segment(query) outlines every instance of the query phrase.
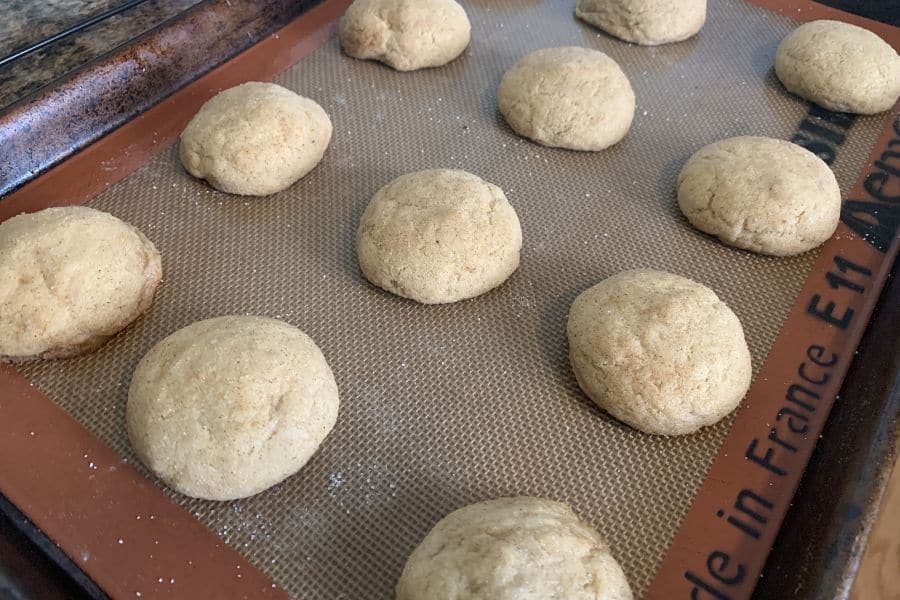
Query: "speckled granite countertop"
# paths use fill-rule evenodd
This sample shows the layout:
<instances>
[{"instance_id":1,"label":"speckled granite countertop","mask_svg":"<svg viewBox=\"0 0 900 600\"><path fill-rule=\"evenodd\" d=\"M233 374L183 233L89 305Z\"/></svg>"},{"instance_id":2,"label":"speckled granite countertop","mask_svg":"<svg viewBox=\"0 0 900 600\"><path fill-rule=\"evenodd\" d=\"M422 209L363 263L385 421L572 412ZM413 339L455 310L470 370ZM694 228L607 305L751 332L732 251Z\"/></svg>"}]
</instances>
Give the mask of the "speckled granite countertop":
<instances>
[{"instance_id":1,"label":"speckled granite countertop","mask_svg":"<svg viewBox=\"0 0 900 600\"><path fill-rule=\"evenodd\" d=\"M51 82L82 67L92 60L129 41L196 4L202 0L148 0L138 5L38 51L0 67L0 109L31 94ZM0 0L0 59L90 18L127 4L127 0Z\"/></svg>"}]
</instances>

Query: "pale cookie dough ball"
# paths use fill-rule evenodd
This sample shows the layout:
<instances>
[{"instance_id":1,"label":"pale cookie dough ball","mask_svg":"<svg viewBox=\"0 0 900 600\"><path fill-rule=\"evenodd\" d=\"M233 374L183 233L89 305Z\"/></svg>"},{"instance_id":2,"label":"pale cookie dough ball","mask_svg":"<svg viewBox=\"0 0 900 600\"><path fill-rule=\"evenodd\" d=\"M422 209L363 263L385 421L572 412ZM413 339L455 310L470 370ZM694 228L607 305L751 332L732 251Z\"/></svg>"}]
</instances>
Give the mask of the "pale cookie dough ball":
<instances>
[{"instance_id":1,"label":"pale cookie dough ball","mask_svg":"<svg viewBox=\"0 0 900 600\"><path fill-rule=\"evenodd\" d=\"M630 129L635 109L635 95L628 79L615 61L599 51L578 47L564 47L538 50L525 56L504 75L498 90L499 110L513 130L520 135L547 146L590 151L602 150L620 141Z\"/></svg>"},{"instance_id":2,"label":"pale cookie dough ball","mask_svg":"<svg viewBox=\"0 0 900 600\"><path fill-rule=\"evenodd\" d=\"M679 207L688 220L699 230L716 236L727 244L759 253L778 256L795 255L817 247L830 238L839 224L841 205L841 193L834 174L825 162L808 150L787 141L758 137L736 137L717 142L700 149L687 162L677 179L677 194Z\"/></svg>"},{"instance_id":3,"label":"pale cookie dough ball","mask_svg":"<svg viewBox=\"0 0 900 600\"><path fill-rule=\"evenodd\" d=\"M456 170L427 170L401 176L380 189L371 200L361 219L357 236L358 258L363 275L372 283L395 294L427 304L454 302L483 294L504 282L518 268L522 241L522 233L517 215L500 188L464 171Z\"/></svg>"},{"instance_id":4,"label":"pale cookie dough ball","mask_svg":"<svg viewBox=\"0 0 900 600\"><path fill-rule=\"evenodd\" d=\"M571 306L567 328L570 361L579 384L588 397L613 416L634 428L650 434L673 435L688 434L719 421L738 405L749 387L751 376L751 357L739 319L709 288L688 279L660 271L639 270L623 272L602 281L579 295Z\"/></svg>"},{"instance_id":5,"label":"pale cookie dough ball","mask_svg":"<svg viewBox=\"0 0 900 600\"><path fill-rule=\"evenodd\" d=\"M233 194L263 196L284 190L308 173L320 162L331 139L332 124L324 110L315 102L273 83L249 82L221 92L205 103L181 134L180 159L185 169L193 176L206 180L216 189Z\"/></svg>"},{"instance_id":6,"label":"pale cookie dough ball","mask_svg":"<svg viewBox=\"0 0 900 600\"><path fill-rule=\"evenodd\" d=\"M459 56L469 44L471 26L464 9L455 0L355 0L340 20L339 29L339 38L344 51L350 56L361 59L375 59L401 71L407 71L444 65Z\"/></svg>"},{"instance_id":7,"label":"pale cookie dough ball","mask_svg":"<svg viewBox=\"0 0 900 600\"><path fill-rule=\"evenodd\" d=\"M161 258L153 243L135 228L107 213L85 207L50 208L34 213L18 215L0 224L0 360L19 361L31 358L69 357L93 350L137 318L149 307L162 276Z\"/></svg>"},{"instance_id":8,"label":"pale cookie dough ball","mask_svg":"<svg viewBox=\"0 0 900 600\"><path fill-rule=\"evenodd\" d=\"M566 504L537 498L515 497L477 503L452 512L438 523L409 557L397 587L396 600L631 600L633 596L624 574L601 535L580 520Z\"/></svg>"},{"instance_id":9,"label":"pale cookie dough ball","mask_svg":"<svg viewBox=\"0 0 900 600\"><path fill-rule=\"evenodd\" d=\"M126 411L127 429L135 451L144 464L169 486L188 496L212 500L231 500L254 495L289 477L305 465L334 426L339 410L339 395L335 379L319 348L307 335L287 323L263 317L225 316L196 322L173 333L155 345L139 362L131 380Z\"/></svg>"},{"instance_id":10,"label":"pale cookie dough ball","mask_svg":"<svg viewBox=\"0 0 900 600\"><path fill-rule=\"evenodd\" d=\"M651 46L686 40L699 32L706 20L707 0L579 0L576 6L575 13L577 17L620 39L638 44Z\"/></svg>"},{"instance_id":11,"label":"pale cookie dough ball","mask_svg":"<svg viewBox=\"0 0 900 600\"><path fill-rule=\"evenodd\" d=\"M789 91L832 111L865 114L873 114L890 110L900 95L900 57L891 46L874 33L851 24L827 20L820 20L804 24L785 37L778 48L775 59L775 69L777 76Z\"/></svg>"}]
</instances>

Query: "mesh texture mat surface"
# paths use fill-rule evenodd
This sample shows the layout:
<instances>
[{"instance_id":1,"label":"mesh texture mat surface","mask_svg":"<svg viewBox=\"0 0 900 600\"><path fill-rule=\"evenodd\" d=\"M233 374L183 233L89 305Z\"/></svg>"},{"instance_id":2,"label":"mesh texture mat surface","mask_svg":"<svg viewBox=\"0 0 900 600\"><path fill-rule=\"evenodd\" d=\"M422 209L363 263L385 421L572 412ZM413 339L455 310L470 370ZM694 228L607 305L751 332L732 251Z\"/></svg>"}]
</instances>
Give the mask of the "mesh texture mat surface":
<instances>
[{"instance_id":1,"label":"mesh texture mat surface","mask_svg":"<svg viewBox=\"0 0 900 600\"><path fill-rule=\"evenodd\" d=\"M479 500L508 495L534 495L565 501L607 537L637 595L646 589L729 426L729 420L690 436L670 439L644 435L619 424L593 406L579 390L566 359L565 320L570 303L579 292L622 269L649 267L684 275L712 287L743 322L756 368L762 363L815 257L815 252L781 260L730 249L692 229L677 210L673 183L682 164L700 146L725 137L750 134L789 139L809 107L784 91L773 75L772 62L778 42L796 23L737 0L711 2L708 22L697 39L651 49L622 43L574 19L572 3L555 0L472 0L464 3L473 25L471 46L461 58L443 68L404 74L342 55L334 38L275 80L321 104L335 122L333 141L320 166L289 190L269 198L247 199L218 193L183 172L173 148L89 203L139 226L161 249L165 279L150 312L96 353L70 360L28 364L21 371L73 416L131 462L137 463L126 436L124 413L130 376L138 360L156 341L192 321L223 314L261 314L282 319L300 327L319 344L336 375L343 401L337 426L307 467L275 488L244 501L217 503L172 496L297 598L389 598L407 556L435 522L455 508ZM466 169L503 188L521 220L525 238L520 269L505 285L481 297L447 306L422 306L370 286L357 271L354 237L359 217L375 190L403 172L442 167ZM579 153L542 147L516 137L496 111L496 88L504 71L530 50L563 44L598 48L619 62L635 87L638 106L632 130L623 142L602 153ZM844 194L851 188L881 128L881 117L857 119L834 165Z\"/></svg>"}]
</instances>

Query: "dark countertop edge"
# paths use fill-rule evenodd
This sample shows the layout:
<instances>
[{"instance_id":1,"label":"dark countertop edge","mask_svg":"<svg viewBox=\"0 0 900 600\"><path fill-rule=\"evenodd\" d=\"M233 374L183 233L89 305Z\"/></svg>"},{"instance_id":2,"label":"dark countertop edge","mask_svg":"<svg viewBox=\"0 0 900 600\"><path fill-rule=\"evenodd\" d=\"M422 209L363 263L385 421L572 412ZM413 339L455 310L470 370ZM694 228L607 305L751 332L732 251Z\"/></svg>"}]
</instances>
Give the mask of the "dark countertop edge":
<instances>
[{"instance_id":1,"label":"dark countertop edge","mask_svg":"<svg viewBox=\"0 0 900 600\"><path fill-rule=\"evenodd\" d=\"M4 529L17 532L9 542L23 545L18 551L22 556L24 563L19 568L30 572L5 572L0 564L0 598L8 598L12 600L32 600L35 587L43 587L42 594L52 593L54 598L83 598L91 600L107 600L108 596L59 548L12 503L0 493L0 517ZM46 584L51 581L53 585L48 589ZM31 580L32 585L28 585L27 580Z\"/></svg>"},{"instance_id":2,"label":"dark countertop edge","mask_svg":"<svg viewBox=\"0 0 900 600\"><path fill-rule=\"evenodd\" d=\"M318 3L321 0L206 0L91 63L80 70L15 103L0 114L0 198L47 170L167 97L182 87L240 52Z\"/></svg>"}]
</instances>

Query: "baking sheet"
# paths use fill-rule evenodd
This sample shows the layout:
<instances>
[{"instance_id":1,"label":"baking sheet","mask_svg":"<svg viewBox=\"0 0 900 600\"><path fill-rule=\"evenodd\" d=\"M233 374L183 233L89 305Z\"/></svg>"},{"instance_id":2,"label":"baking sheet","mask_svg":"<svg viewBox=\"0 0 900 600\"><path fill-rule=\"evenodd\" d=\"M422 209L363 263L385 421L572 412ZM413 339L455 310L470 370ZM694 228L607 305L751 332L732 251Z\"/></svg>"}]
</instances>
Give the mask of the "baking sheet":
<instances>
[{"instance_id":1,"label":"baking sheet","mask_svg":"<svg viewBox=\"0 0 900 600\"><path fill-rule=\"evenodd\" d=\"M671 46L644 48L621 43L575 20L568 3L506 0L465 3L473 25L472 44L464 56L445 68L406 74L342 56L335 39L277 78L278 82L318 101L332 117L336 134L321 166L290 190L265 200L224 196L183 173L174 148L90 202L140 227L164 253L165 282L150 313L97 353L73 360L31 364L20 370L120 454L135 462L124 429L124 409L131 370L149 346L181 326L214 315L244 313L269 315L298 325L318 342L334 371L343 397L339 422L319 453L298 475L253 499L217 504L172 496L294 595L312 598L388 598L408 553L440 517L463 504L500 495L531 494L565 501L607 536L637 594L646 588L728 427L728 422L679 439L651 438L616 423L585 400L568 368L564 318L574 296L600 279L627 268L652 267L686 275L714 288L741 318L758 368L815 258L815 253L788 259L762 257L727 248L691 229L677 211L673 190L679 166L700 146L727 136L749 134L790 138L809 107L782 90L771 69L775 48L794 22L736 0L711 4L708 24L697 39ZM370 196L383 184L404 172L435 167L463 168L501 186L520 215L525 238L521 268L503 287L479 298L449 306L421 306L373 288L357 272L354 243L356 224ZM515 137L496 112L495 89L505 69L530 50L554 45L581 45L600 49L619 61L636 90L638 108L632 131L622 143L603 153L581 153L545 148ZM881 127L881 117L857 119L834 166L845 195L854 182Z\"/></svg>"}]
</instances>

